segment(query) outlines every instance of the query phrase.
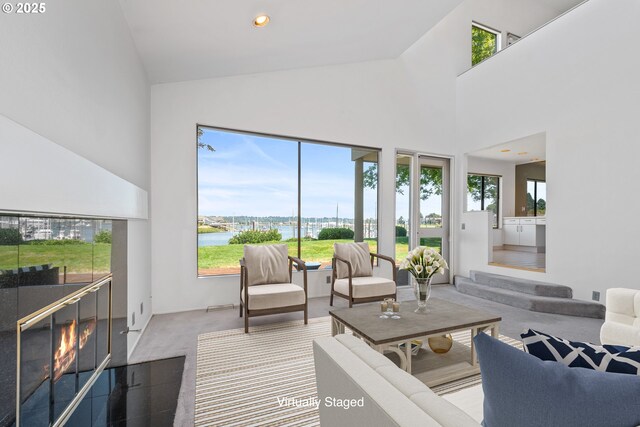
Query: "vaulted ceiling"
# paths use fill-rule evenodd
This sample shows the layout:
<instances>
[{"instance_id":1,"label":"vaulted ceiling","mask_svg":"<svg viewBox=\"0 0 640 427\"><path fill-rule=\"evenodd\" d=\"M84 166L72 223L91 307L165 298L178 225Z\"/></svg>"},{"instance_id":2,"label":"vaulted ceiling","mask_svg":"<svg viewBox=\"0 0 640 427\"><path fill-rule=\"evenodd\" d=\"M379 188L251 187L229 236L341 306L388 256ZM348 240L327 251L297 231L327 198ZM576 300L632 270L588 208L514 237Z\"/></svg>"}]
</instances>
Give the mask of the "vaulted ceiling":
<instances>
[{"instance_id":1,"label":"vaulted ceiling","mask_svg":"<svg viewBox=\"0 0 640 427\"><path fill-rule=\"evenodd\" d=\"M385 0L199 0L187 1L119 0L151 83L171 82L225 76L392 58L396 58L459 4L463 0L405 0L401 2ZM251 24L258 14L268 14L272 20L265 28L256 28Z\"/></svg>"}]
</instances>

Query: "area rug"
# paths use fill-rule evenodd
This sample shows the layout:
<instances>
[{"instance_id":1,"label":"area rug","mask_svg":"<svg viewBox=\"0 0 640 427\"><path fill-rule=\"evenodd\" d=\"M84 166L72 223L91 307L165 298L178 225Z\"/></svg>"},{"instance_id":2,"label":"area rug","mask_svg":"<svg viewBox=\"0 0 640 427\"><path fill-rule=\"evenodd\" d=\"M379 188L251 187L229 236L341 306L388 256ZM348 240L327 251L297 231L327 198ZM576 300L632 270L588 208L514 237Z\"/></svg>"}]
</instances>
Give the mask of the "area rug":
<instances>
[{"instance_id":1,"label":"area rug","mask_svg":"<svg viewBox=\"0 0 640 427\"><path fill-rule=\"evenodd\" d=\"M318 411L314 408L301 408L293 406L281 406L278 399L285 397L305 400L317 397L312 343L315 338L330 335L330 317L310 319L307 326L299 321L252 327L249 334L245 334L243 329L237 329L203 334L198 337L195 405L195 426L319 426ZM440 395L450 393L481 383L480 374L472 377L431 388ZM457 342L470 346L470 332L461 332L452 335ZM521 348L520 342L504 336L499 336L502 341Z\"/></svg>"}]
</instances>

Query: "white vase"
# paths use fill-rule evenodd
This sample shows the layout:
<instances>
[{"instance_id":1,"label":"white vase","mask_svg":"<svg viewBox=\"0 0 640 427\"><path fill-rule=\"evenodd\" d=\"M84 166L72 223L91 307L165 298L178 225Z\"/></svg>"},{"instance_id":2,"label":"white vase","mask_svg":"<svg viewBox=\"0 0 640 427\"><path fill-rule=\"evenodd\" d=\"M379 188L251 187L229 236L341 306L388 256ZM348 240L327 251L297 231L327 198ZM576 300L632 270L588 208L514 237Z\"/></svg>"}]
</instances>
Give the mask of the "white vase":
<instances>
[{"instance_id":1,"label":"white vase","mask_svg":"<svg viewBox=\"0 0 640 427\"><path fill-rule=\"evenodd\" d=\"M427 302L430 296L431 290L431 285L432 277L428 278L414 278L413 284L414 292L418 304L418 308L414 312L426 312Z\"/></svg>"}]
</instances>

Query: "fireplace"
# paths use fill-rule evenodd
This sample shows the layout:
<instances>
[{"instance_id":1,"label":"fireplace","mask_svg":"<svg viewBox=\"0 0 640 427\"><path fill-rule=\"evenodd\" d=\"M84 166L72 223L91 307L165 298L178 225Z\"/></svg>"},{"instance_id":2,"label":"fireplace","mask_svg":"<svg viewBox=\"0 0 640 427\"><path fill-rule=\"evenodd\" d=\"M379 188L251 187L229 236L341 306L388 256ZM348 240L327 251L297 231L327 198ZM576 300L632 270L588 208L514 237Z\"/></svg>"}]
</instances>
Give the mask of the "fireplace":
<instances>
[{"instance_id":1,"label":"fireplace","mask_svg":"<svg viewBox=\"0 0 640 427\"><path fill-rule=\"evenodd\" d=\"M127 336L117 332L127 329L127 220L63 217L0 213L0 373L0 427L14 426L19 416L17 409L30 421L21 424L32 426L50 426L62 415L68 405L110 353L109 368L126 364L127 350ZM20 320L29 319L22 326L17 340L16 324ZM110 279L110 284L96 285L104 279ZM41 314L54 307L53 311L46 315Z\"/></svg>"},{"instance_id":2,"label":"fireplace","mask_svg":"<svg viewBox=\"0 0 640 427\"><path fill-rule=\"evenodd\" d=\"M111 274L23 318L18 321L16 417L16 426L62 425L71 414L111 359L110 342L112 325L111 316Z\"/></svg>"}]
</instances>

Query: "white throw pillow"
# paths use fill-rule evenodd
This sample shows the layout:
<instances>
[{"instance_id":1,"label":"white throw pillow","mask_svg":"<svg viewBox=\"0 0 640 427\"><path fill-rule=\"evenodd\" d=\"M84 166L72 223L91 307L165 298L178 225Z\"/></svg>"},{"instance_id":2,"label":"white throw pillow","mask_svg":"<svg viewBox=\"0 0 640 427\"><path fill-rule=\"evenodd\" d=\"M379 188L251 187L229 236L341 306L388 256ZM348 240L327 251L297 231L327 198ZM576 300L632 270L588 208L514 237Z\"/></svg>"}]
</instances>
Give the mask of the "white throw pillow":
<instances>
[{"instance_id":1,"label":"white throw pillow","mask_svg":"<svg viewBox=\"0 0 640 427\"><path fill-rule=\"evenodd\" d=\"M355 277L371 276L373 271L372 270L369 245L365 242L356 242L354 243L334 243L334 249L335 255L350 262L352 266L352 276ZM337 279L348 278L348 266L343 262L336 260Z\"/></svg>"},{"instance_id":2,"label":"white throw pillow","mask_svg":"<svg viewBox=\"0 0 640 427\"><path fill-rule=\"evenodd\" d=\"M248 276L247 283L249 286L253 285L266 284L289 283L288 254L287 245L283 244L257 246L247 245L244 246L244 258Z\"/></svg>"}]
</instances>

